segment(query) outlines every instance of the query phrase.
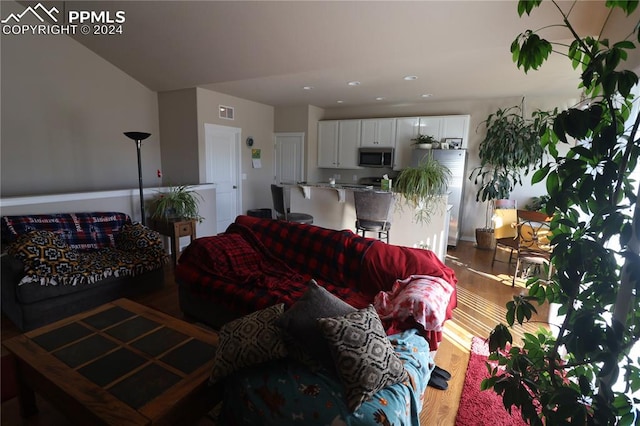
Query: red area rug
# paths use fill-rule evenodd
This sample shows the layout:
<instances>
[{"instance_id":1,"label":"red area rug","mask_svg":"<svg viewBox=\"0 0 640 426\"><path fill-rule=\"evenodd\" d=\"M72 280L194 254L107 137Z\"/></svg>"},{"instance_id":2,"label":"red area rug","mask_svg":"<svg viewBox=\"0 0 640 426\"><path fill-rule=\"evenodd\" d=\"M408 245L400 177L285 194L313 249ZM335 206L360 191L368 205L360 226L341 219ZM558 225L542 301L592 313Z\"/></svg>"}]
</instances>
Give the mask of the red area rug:
<instances>
[{"instance_id":1,"label":"red area rug","mask_svg":"<svg viewBox=\"0 0 640 426\"><path fill-rule=\"evenodd\" d=\"M474 337L472 341L471 353L463 387L460 404L456 419L455 426L527 426L520 416L520 411L513 407L511 416L504 408L501 397L491 390L481 391L480 387L482 379L490 377L485 364L489 353L487 344L482 338Z\"/></svg>"}]
</instances>

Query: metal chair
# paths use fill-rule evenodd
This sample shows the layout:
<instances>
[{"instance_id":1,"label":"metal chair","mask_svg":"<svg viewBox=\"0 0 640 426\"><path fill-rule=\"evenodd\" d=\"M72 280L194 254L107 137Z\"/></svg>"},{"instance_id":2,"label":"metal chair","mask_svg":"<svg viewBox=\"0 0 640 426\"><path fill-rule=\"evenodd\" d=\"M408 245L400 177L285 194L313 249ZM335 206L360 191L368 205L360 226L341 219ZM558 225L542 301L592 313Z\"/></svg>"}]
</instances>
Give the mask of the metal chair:
<instances>
[{"instance_id":1,"label":"metal chair","mask_svg":"<svg viewBox=\"0 0 640 426\"><path fill-rule=\"evenodd\" d=\"M550 219L545 213L534 211L518 210L518 246L516 268L511 286L515 286L515 279L522 263L526 262L540 265L545 264L549 264L549 271L547 280L551 278L552 270L552 266L550 262L553 248L550 242L551 232L549 223Z\"/></svg>"},{"instance_id":2,"label":"metal chair","mask_svg":"<svg viewBox=\"0 0 640 426\"><path fill-rule=\"evenodd\" d=\"M377 232L379 241L386 237L386 242L389 243L389 232L392 224L389 220L389 216L393 202L393 193L386 191L354 191L354 196L356 215L356 230L359 235L361 230L364 238L366 232Z\"/></svg>"},{"instance_id":3,"label":"metal chair","mask_svg":"<svg viewBox=\"0 0 640 426\"><path fill-rule=\"evenodd\" d=\"M511 265L514 250L518 250L518 236L517 223L518 219L517 212L517 204L516 200L502 199L494 201L494 236L496 241L492 261L492 267L495 261L498 247L503 247L510 250L510 254L508 263Z\"/></svg>"},{"instance_id":4,"label":"metal chair","mask_svg":"<svg viewBox=\"0 0 640 426\"><path fill-rule=\"evenodd\" d=\"M290 212L290 208L287 205L285 197L285 190L284 186L272 184L271 189L273 204L277 219L292 222L311 224L313 223L313 216L305 213Z\"/></svg>"}]
</instances>

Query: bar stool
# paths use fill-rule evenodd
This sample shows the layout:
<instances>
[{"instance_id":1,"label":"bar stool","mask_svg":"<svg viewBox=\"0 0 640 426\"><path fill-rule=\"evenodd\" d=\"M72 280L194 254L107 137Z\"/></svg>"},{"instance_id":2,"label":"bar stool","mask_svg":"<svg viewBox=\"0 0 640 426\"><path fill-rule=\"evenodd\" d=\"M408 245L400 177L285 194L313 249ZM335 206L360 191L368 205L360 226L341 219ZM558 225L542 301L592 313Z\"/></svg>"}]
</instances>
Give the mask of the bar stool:
<instances>
[{"instance_id":1,"label":"bar stool","mask_svg":"<svg viewBox=\"0 0 640 426\"><path fill-rule=\"evenodd\" d=\"M311 224L313 223L313 216L305 213L290 212L288 207L286 207L285 196L285 191L283 186L272 184L271 186L271 190L274 208L277 219L292 222Z\"/></svg>"},{"instance_id":2,"label":"bar stool","mask_svg":"<svg viewBox=\"0 0 640 426\"><path fill-rule=\"evenodd\" d=\"M361 191L355 190L354 196L356 215L356 228L358 235L361 231L364 238L366 232L377 232L379 241L385 238L387 243L389 243L389 235L391 224L389 217L394 198L392 192L382 191Z\"/></svg>"}]
</instances>

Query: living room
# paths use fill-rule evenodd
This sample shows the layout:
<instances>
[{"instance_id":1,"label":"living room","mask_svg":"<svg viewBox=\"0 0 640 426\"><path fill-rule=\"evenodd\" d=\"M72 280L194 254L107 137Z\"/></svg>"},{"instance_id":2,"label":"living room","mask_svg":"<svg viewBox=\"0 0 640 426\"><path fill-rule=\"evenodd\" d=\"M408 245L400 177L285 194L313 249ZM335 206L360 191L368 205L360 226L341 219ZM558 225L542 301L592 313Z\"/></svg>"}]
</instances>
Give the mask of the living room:
<instances>
[{"instance_id":1,"label":"living room","mask_svg":"<svg viewBox=\"0 0 640 426\"><path fill-rule=\"evenodd\" d=\"M549 73L549 86L539 81L534 89L516 91L451 96L439 94L411 103L403 101L376 101L359 104L336 104L336 98L319 106L304 99L305 92L322 91L320 85L300 94L296 103L271 104L264 100L270 84L276 85L279 74L303 74L319 47L310 48L307 57L287 44L282 50L292 49L287 58L300 56L301 65L281 65L286 71L273 69L269 75L255 76L249 60L233 71L225 65L234 61L199 49L197 55L214 57L222 75L209 81L205 75L189 82L182 80L168 84L183 59L171 59L163 66L134 61L134 56L159 56L180 38L158 38L155 45L136 46L135 39L127 39L133 49L120 48L117 56L101 56L93 51L114 51L106 48L118 36L99 36L82 40L64 35L2 34L2 165L1 176L2 208L4 212L30 213L69 208L67 195L90 193L98 197L111 191L129 190L123 209L137 221L139 212L135 193L138 176L134 145L121 133L132 130L150 132L151 136L142 143L142 174L147 196L153 196L157 187L181 184L204 185L208 183L204 153L205 146L204 123L242 128L241 170L243 174L240 212L272 205L267 183L272 183L275 158L273 143L274 133L301 132L306 134L305 155L306 180L313 182L327 180L327 172L316 166L318 120L470 114L468 149L470 170L479 164L478 149L483 137L481 122L493 111L520 103L524 96L527 111L567 108L581 100L576 80L566 81L561 91L552 85L570 75L577 78L578 71ZM118 5L127 12L126 31L147 31L146 25L162 28L168 14L175 13L175 26L181 19L194 19L191 31L200 23L192 14L224 21L222 10L228 10L238 29L226 41L236 41L244 32L266 34L251 28L251 22L237 21L243 14L241 5L224 4L210 15L202 15L201 5L190 5L196 12L172 8L169 2L169 11L151 12L142 5ZM481 74L476 86L497 87L511 75L522 74L511 62L506 44L496 48L513 69L505 73L470 53L478 46L472 45L456 55L467 55L467 74ZM474 230L484 224L472 183L466 181L465 213L462 219L462 241L474 242ZM491 2L486 8L507 9L512 19L504 23L504 31L513 37L527 26L518 20L514 3L503 5ZM533 185L526 183L511 194L523 206L530 197L545 194L544 182ZM251 46L253 39L248 36L239 46L258 62L264 54L282 55L280 50ZM435 59L448 56L433 42L424 41L418 55ZM27 2L2 1L0 14L4 19L11 13L22 13ZM250 150L244 146L244 139L251 136L255 142L253 148L261 150L262 168L254 167ZM84 209L95 210L96 199L84 200L73 199L73 211ZM373 71L352 77L366 82L375 71L379 56L365 64ZM206 222L198 225L198 236L213 235L217 228ZM331 28L340 12L332 11L319 26ZM234 108L234 119L220 118L220 105ZM217 213L207 201L204 216L212 221ZM73 2L50 2L61 10L74 8ZM423 4L405 5L401 8L417 7L416 15L426 14ZM460 17L450 31L465 27L467 18ZM360 45L373 57L375 41ZM383 15L393 7L389 1L376 12ZM276 10L297 9L293 4L279 4ZM385 51L391 63L405 60ZM416 73L413 62L407 61L406 73ZM237 79L248 84L241 90L233 86ZM114 11L115 6L100 3L94 6ZM304 23L301 17L291 12L289 19ZM499 82L490 83L486 74L491 72ZM253 20L264 8L246 14ZM155 76L143 81L131 76L137 75ZM345 18L356 16L351 5ZM485 24L485 28L495 28L497 21ZM127 55L134 66L126 70ZM357 35L357 41L368 38L366 33ZM251 80L261 77L263 86ZM461 9L468 3L456 2ZM299 23L298 32L306 26ZM429 90L436 91L437 82Z\"/></svg>"}]
</instances>

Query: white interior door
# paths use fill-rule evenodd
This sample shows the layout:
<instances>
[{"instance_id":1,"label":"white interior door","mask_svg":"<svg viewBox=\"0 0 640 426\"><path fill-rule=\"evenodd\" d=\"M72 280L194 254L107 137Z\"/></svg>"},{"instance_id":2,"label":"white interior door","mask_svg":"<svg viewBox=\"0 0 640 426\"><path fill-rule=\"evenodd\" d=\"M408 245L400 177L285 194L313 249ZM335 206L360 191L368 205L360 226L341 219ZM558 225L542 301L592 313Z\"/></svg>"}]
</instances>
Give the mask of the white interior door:
<instances>
[{"instance_id":1,"label":"white interior door","mask_svg":"<svg viewBox=\"0 0 640 426\"><path fill-rule=\"evenodd\" d=\"M207 182L216 184L216 233L223 233L241 212L241 205L240 152L241 130L242 129L205 123L205 136L206 176Z\"/></svg>"},{"instance_id":2,"label":"white interior door","mask_svg":"<svg viewBox=\"0 0 640 426\"><path fill-rule=\"evenodd\" d=\"M304 133L275 133L275 179L276 183L288 183L286 184L296 183L304 180Z\"/></svg>"}]
</instances>

